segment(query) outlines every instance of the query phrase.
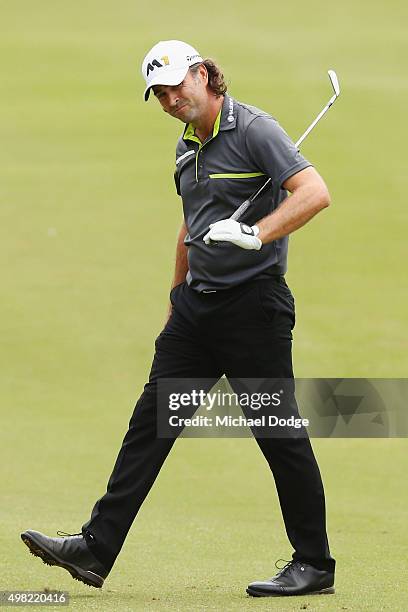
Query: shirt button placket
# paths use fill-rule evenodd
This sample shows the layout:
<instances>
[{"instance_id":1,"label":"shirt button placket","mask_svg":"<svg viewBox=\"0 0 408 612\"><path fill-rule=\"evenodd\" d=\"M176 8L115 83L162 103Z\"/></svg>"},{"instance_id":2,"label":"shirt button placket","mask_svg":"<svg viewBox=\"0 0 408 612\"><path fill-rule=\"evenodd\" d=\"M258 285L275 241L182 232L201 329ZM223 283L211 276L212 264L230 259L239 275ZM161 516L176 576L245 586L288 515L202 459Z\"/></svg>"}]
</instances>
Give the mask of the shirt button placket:
<instances>
[{"instance_id":1,"label":"shirt button placket","mask_svg":"<svg viewBox=\"0 0 408 612\"><path fill-rule=\"evenodd\" d=\"M198 179L204 178L203 177L203 170L204 166L203 159L203 153L201 152L199 153L198 162Z\"/></svg>"}]
</instances>

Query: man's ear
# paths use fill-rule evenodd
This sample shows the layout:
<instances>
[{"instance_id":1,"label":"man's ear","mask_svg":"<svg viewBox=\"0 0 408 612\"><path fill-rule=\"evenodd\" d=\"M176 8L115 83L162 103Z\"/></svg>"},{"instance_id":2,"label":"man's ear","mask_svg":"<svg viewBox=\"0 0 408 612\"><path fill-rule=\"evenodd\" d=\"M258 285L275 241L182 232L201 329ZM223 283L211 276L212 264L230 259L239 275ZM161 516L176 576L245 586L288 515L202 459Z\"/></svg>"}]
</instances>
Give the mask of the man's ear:
<instances>
[{"instance_id":1,"label":"man's ear","mask_svg":"<svg viewBox=\"0 0 408 612\"><path fill-rule=\"evenodd\" d=\"M206 66L203 64L202 63L199 67L199 72L202 79L205 85L209 84L208 83L208 72Z\"/></svg>"}]
</instances>

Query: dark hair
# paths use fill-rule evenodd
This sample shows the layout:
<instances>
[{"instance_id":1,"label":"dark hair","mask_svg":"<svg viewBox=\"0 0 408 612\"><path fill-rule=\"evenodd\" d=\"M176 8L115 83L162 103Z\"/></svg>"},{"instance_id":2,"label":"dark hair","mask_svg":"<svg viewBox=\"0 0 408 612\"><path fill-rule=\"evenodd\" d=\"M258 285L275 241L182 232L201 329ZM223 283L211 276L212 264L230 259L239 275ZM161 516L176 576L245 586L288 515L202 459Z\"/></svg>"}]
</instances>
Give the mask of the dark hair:
<instances>
[{"instance_id":1,"label":"dark hair","mask_svg":"<svg viewBox=\"0 0 408 612\"><path fill-rule=\"evenodd\" d=\"M224 76L221 70L212 59L207 58L204 61L194 65L190 69L194 75L196 74L200 65L202 64L206 67L208 75L208 86L210 89L217 97L223 95L227 92L227 86L224 79Z\"/></svg>"}]
</instances>

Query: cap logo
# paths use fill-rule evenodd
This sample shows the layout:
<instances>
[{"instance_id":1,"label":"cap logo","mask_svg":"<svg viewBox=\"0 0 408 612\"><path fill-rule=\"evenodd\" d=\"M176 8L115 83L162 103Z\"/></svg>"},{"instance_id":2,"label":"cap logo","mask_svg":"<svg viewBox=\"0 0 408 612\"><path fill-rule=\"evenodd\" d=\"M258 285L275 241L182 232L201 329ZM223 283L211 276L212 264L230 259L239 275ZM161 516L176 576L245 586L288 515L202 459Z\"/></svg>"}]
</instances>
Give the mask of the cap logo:
<instances>
[{"instance_id":1,"label":"cap logo","mask_svg":"<svg viewBox=\"0 0 408 612\"><path fill-rule=\"evenodd\" d=\"M154 70L155 67L159 68L164 66L162 65L169 65L170 63L169 58L168 56L164 56L160 58L164 64L160 63L157 59L155 59L150 63L147 66L146 72L146 76L148 76L150 72Z\"/></svg>"},{"instance_id":2,"label":"cap logo","mask_svg":"<svg viewBox=\"0 0 408 612\"><path fill-rule=\"evenodd\" d=\"M194 54L196 55L188 55L186 58L186 59L188 62L192 62L193 60L197 58L201 59L201 56L198 54Z\"/></svg>"}]
</instances>

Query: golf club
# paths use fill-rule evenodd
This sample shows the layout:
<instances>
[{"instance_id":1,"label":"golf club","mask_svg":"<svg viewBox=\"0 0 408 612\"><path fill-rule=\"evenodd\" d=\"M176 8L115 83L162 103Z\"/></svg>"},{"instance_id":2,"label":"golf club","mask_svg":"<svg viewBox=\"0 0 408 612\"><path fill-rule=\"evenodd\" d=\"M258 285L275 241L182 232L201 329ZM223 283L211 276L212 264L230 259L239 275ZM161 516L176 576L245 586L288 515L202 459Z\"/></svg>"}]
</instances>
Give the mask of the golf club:
<instances>
[{"instance_id":1,"label":"golf club","mask_svg":"<svg viewBox=\"0 0 408 612\"><path fill-rule=\"evenodd\" d=\"M328 70L328 74L334 91L334 94L326 105L294 145L298 148L308 135L314 128L320 120L333 104L340 94L340 88L338 79L335 70ZM252 196L243 202L231 216L230 219L235 220L239 220L240 218L252 204L256 198L260 195L271 182L271 178L269 178Z\"/></svg>"}]
</instances>

